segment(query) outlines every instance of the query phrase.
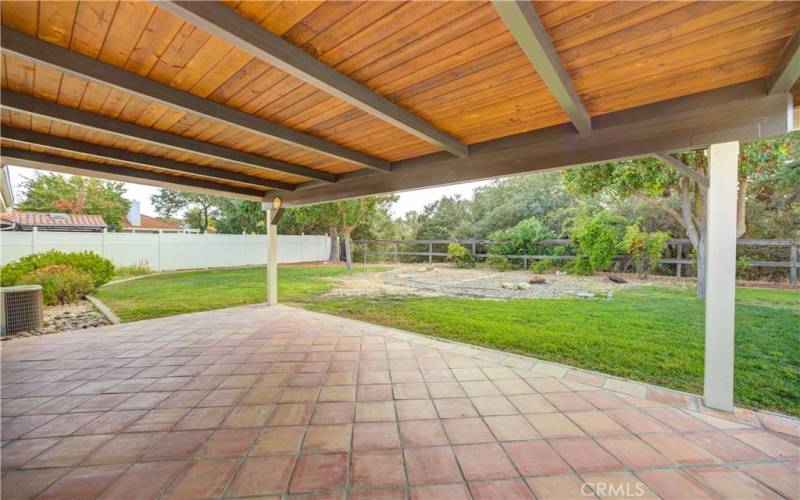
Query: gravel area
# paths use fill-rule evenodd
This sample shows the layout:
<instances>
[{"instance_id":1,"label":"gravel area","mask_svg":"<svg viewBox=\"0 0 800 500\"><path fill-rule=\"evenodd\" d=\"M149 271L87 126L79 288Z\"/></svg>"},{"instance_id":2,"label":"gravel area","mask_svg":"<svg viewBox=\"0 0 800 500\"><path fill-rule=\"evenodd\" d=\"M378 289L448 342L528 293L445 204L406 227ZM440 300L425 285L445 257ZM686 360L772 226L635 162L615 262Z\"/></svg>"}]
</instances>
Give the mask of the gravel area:
<instances>
[{"instance_id":1,"label":"gravel area","mask_svg":"<svg viewBox=\"0 0 800 500\"><path fill-rule=\"evenodd\" d=\"M27 332L21 332L14 335L3 337L4 340L19 337L23 337L55 333L72 330L77 330L109 325L111 324L105 316L100 312L87 300L83 299L71 304L52 306L45 306L44 313L43 327L39 329Z\"/></svg>"},{"instance_id":2,"label":"gravel area","mask_svg":"<svg viewBox=\"0 0 800 500\"><path fill-rule=\"evenodd\" d=\"M591 276L578 276L566 274L548 274L536 275L527 271L515 271L499 272L488 268L460 269L444 264L430 265L403 265L383 273L361 273L340 279L336 288L326 295L331 296L384 295L451 296L497 299L520 299L561 297L592 298L598 297L611 298L614 292L632 287L657 283L664 284L664 280L641 280L627 274L623 278L629 282L622 284L611 282L605 275ZM528 282L533 278L544 278L544 283L533 284Z\"/></svg>"}]
</instances>

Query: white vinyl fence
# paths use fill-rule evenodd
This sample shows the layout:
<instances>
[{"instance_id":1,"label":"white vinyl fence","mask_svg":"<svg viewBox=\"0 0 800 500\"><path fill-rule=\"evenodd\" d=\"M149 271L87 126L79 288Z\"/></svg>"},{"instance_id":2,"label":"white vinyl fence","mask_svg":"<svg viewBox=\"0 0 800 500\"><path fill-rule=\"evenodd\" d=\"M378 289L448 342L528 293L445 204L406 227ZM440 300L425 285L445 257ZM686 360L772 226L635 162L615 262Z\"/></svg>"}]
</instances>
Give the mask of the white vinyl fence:
<instances>
[{"instance_id":1,"label":"white vinyl fence","mask_svg":"<svg viewBox=\"0 0 800 500\"><path fill-rule=\"evenodd\" d=\"M91 233L32 231L2 231L0 235L0 261L4 264L30 254L54 249L65 252L92 251L110 260L116 265L132 265L146 261L153 270L170 270L229 267L266 264L267 252L266 235L143 233ZM313 236L278 235L278 263L294 263L323 261L329 259L330 241L329 236Z\"/></svg>"}]
</instances>

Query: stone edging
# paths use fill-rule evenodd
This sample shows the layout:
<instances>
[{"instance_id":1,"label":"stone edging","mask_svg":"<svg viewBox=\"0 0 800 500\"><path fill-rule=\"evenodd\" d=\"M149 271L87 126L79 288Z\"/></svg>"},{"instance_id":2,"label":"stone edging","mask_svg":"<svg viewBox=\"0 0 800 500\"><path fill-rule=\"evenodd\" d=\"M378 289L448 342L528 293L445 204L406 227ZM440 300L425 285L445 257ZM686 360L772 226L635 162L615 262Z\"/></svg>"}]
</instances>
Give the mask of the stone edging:
<instances>
[{"instance_id":1,"label":"stone edging","mask_svg":"<svg viewBox=\"0 0 800 500\"><path fill-rule=\"evenodd\" d=\"M94 295L86 295L86 299L101 313L108 319L110 323L115 324L122 324L121 320L113 313L114 312Z\"/></svg>"}]
</instances>

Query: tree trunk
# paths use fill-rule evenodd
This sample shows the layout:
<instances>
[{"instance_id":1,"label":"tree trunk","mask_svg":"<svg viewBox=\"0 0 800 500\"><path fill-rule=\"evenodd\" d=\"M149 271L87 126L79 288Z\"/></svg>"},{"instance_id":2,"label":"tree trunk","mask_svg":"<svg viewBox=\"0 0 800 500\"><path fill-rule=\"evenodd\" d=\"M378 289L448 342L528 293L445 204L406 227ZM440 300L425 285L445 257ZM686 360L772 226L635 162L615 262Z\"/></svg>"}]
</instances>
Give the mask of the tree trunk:
<instances>
[{"instance_id":1,"label":"tree trunk","mask_svg":"<svg viewBox=\"0 0 800 500\"><path fill-rule=\"evenodd\" d=\"M344 242L345 248L346 266L348 271L352 271L352 258L351 247L350 232L344 232Z\"/></svg>"},{"instance_id":2,"label":"tree trunk","mask_svg":"<svg viewBox=\"0 0 800 500\"><path fill-rule=\"evenodd\" d=\"M332 262L340 262L340 243L338 235L337 227L331 227L329 230L331 242L331 247L329 260Z\"/></svg>"},{"instance_id":3,"label":"tree trunk","mask_svg":"<svg viewBox=\"0 0 800 500\"><path fill-rule=\"evenodd\" d=\"M201 230L202 234L207 232L208 224L208 208L204 207L202 211L203 216L202 219L201 226Z\"/></svg>"},{"instance_id":4,"label":"tree trunk","mask_svg":"<svg viewBox=\"0 0 800 500\"><path fill-rule=\"evenodd\" d=\"M697 298L705 298L706 292L706 261L707 257L706 253L706 235L702 234L696 246L697 272Z\"/></svg>"},{"instance_id":5,"label":"tree trunk","mask_svg":"<svg viewBox=\"0 0 800 500\"><path fill-rule=\"evenodd\" d=\"M746 178L740 177L739 179L737 197L737 238L741 238L746 231L746 199L747 191Z\"/></svg>"}]
</instances>

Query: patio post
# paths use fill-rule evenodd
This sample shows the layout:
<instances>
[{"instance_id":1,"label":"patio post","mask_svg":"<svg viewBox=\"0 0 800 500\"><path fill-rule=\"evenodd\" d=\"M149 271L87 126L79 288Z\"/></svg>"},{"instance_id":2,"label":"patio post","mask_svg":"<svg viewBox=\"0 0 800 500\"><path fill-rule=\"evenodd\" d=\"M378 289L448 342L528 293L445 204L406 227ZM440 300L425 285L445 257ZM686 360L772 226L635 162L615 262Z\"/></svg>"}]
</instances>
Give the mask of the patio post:
<instances>
[{"instance_id":1,"label":"patio post","mask_svg":"<svg viewBox=\"0 0 800 500\"><path fill-rule=\"evenodd\" d=\"M710 145L708 152L709 158L709 175L707 231L708 255L706 266L705 337L704 399L707 407L729 412L733 411L734 351L735 286L737 189L739 142L729 142Z\"/></svg>"},{"instance_id":2,"label":"patio post","mask_svg":"<svg viewBox=\"0 0 800 500\"><path fill-rule=\"evenodd\" d=\"M277 209L269 209L266 211L267 215L267 301L268 305L276 305L278 302L278 295L277 288L278 284L277 275L277 255L278 251L277 244L277 222L275 219Z\"/></svg>"}]
</instances>

